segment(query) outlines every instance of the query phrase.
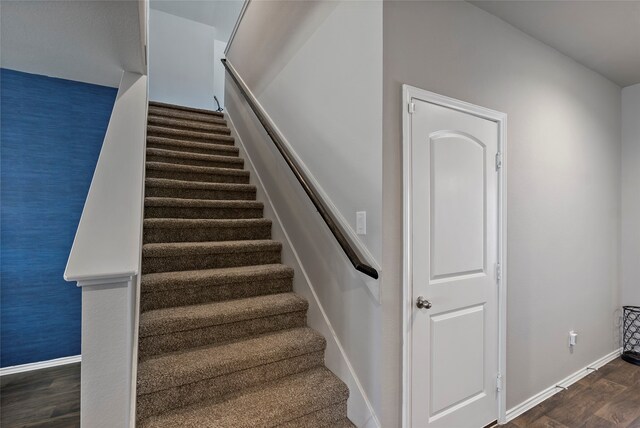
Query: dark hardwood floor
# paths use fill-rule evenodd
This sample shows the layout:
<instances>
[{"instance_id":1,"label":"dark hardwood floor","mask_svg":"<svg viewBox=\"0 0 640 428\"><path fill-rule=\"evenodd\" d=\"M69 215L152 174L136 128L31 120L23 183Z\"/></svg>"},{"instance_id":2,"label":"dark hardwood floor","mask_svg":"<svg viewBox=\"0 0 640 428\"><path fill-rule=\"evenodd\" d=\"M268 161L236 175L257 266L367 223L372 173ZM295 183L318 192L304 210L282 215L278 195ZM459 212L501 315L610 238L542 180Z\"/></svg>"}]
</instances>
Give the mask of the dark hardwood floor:
<instances>
[{"instance_id":1,"label":"dark hardwood floor","mask_svg":"<svg viewBox=\"0 0 640 428\"><path fill-rule=\"evenodd\" d=\"M67 428L80 427L80 363L3 376L0 379L0 427L5 428L15 428L19 427L30 428Z\"/></svg>"},{"instance_id":2,"label":"dark hardwood floor","mask_svg":"<svg viewBox=\"0 0 640 428\"><path fill-rule=\"evenodd\" d=\"M577 382L566 391L562 391L509 423L503 427L512 428L640 428L640 366L636 366L617 359ZM27 427L68 428L80 426L80 363L19 374L0 377L0 427L5 428Z\"/></svg>"},{"instance_id":3,"label":"dark hardwood floor","mask_svg":"<svg viewBox=\"0 0 640 428\"><path fill-rule=\"evenodd\" d=\"M610 363L575 383L566 390L556 394L550 398L502 427L511 428L611 428L640 428L640 367L628 363L618 358Z\"/></svg>"}]
</instances>

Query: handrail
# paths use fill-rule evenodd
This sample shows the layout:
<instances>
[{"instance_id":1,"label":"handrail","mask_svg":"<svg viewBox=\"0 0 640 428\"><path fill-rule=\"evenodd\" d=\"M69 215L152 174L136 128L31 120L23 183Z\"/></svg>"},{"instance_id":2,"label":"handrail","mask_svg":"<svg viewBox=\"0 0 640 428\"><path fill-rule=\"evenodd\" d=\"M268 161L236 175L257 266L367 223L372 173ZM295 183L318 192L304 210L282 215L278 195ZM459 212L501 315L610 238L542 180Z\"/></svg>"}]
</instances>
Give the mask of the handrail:
<instances>
[{"instance_id":1,"label":"handrail","mask_svg":"<svg viewBox=\"0 0 640 428\"><path fill-rule=\"evenodd\" d=\"M290 151L272 122L250 94L250 90L244 83L227 59L221 60L227 71L265 130L317 210L324 221L355 269L375 279L379 276L377 270L363 260L366 259L335 217L299 164Z\"/></svg>"}]
</instances>

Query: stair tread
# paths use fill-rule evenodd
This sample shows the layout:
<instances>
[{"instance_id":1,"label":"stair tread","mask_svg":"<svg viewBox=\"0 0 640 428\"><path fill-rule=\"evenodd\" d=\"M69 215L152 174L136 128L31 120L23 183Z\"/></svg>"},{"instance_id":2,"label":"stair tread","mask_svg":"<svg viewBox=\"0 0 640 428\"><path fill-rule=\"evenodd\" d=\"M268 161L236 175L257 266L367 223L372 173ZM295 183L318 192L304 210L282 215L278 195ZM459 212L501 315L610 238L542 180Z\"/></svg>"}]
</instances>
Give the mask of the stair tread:
<instances>
[{"instance_id":1,"label":"stair tread","mask_svg":"<svg viewBox=\"0 0 640 428\"><path fill-rule=\"evenodd\" d=\"M255 265L236 267L170 272L155 273L143 274L141 278L142 292L170 290L176 290L189 287L195 287L205 285L212 285L242 282L255 277L267 277L276 279L281 278L292 278L294 273L294 269L282 264L268 264L266 265Z\"/></svg>"},{"instance_id":2,"label":"stair tread","mask_svg":"<svg viewBox=\"0 0 640 428\"><path fill-rule=\"evenodd\" d=\"M216 122L196 122L186 119L175 118L155 115L150 115L148 118L148 123L160 126L171 127L187 127L193 129L197 129L205 131L214 131L214 132L220 128L228 128L224 119L220 119Z\"/></svg>"},{"instance_id":3,"label":"stair tread","mask_svg":"<svg viewBox=\"0 0 640 428\"><path fill-rule=\"evenodd\" d=\"M307 301L292 292L252 297L194 305L151 310L141 314L139 333L140 337L147 337L239 322L253 319L294 312L306 311L308 307Z\"/></svg>"},{"instance_id":4,"label":"stair tread","mask_svg":"<svg viewBox=\"0 0 640 428\"><path fill-rule=\"evenodd\" d=\"M148 134L162 134L175 135L183 138L192 138L204 140L234 141L233 137L230 136L225 133L200 132L196 131L156 126L152 125L148 125L147 130ZM231 132L225 128L224 132Z\"/></svg>"},{"instance_id":5,"label":"stair tread","mask_svg":"<svg viewBox=\"0 0 640 428\"><path fill-rule=\"evenodd\" d=\"M151 187L181 188L186 189L197 189L220 190L254 192L256 191L256 185L237 183L220 183L193 181L179 180L160 178L146 178L145 181L146 186Z\"/></svg>"},{"instance_id":6,"label":"stair tread","mask_svg":"<svg viewBox=\"0 0 640 428\"><path fill-rule=\"evenodd\" d=\"M239 241L218 241L196 242L158 243L152 243L144 244L142 250L143 257L162 257L210 254L231 253L236 253L280 250L282 246L281 242L270 240L243 240Z\"/></svg>"},{"instance_id":7,"label":"stair tread","mask_svg":"<svg viewBox=\"0 0 640 428\"><path fill-rule=\"evenodd\" d=\"M225 144L207 143L197 142L186 140L182 140L174 138L161 137L157 136L147 136L147 143L168 145L185 148L195 148L228 152L236 154L239 153L239 148L231 145Z\"/></svg>"},{"instance_id":8,"label":"stair tread","mask_svg":"<svg viewBox=\"0 0 640 428\"><path fill-rule=\"evenodd\" d=\"M242 200L214 200L194 199L182 198L160 197L145 197L144 206L163 207L187 207L210 208L235 208L239 209L246 208L255 209L264 207L263 203L258 201Z\"/></svg>"},{"instance_id":9,"label":"stair tread","mask_svg":"<svg viewBox=\"0 0 640 428\"><path fill-rule=\"evenodd\" d=\"M179 426L185 428L207 427L228 428L275 427L338 403L346 401L348 397L348 390L345 384L326 368L318 367L305 372L289 376L243 392L223 401L210 404L202 403L142 420L143 428L156 428L171 426Z\"/></svg>"},{"instance_id":10,"label":"stair tread","mask_svg":"<svg viewBox=\"0 0 640 428\"><path fill-rule=\"evenodd\" d=\"M224 115L222 112L218 112L211 110L204 109L186 106L172 104L155 101L150 101L149 104L150 106L183 111L193 112L211 115L213 116L224 117Z\"/></svg>"},{"instance_id":11,"label":"stair tread","mask_svg":"<svg viewBox=\"0 0 640 428\"><path fill-rule=\"evenodd\" d=\"M186 172L206 174L225 175L229 175L246 177L250 175L249 171L231 168L213 167L199 166L152 161L148 161L146 164L146 169L158 170L182 172Z\"/></svg>"},{"instance_id":12,"label":"stair tread","mask_svg":"<svg viewBox=\"0 0 640 428\"><path fill-rule=\"evenodd\" d=\"M138 383L137 394L141 395L195 382L204 379L212 378L257 366L314 352L324 349L326 342L323 336L317 332L307 327L292 329L269 333L224 344L204 346L150 357L138 364Z\"/></svg>"},{"instance_id":13,"label":"stair tread","mask_svg":"<svg viewBox=\"0 0 640 428\"><path fill-rule=\"evenodd\" d=\"M228 156L199 153L188 152L156 148L150 148L152 147L146 149L147 155L151 155L169 157L187 159L193 159L209 161L225 162L238 164L242 164L244 163L243 159L236 156Z\"/></svg>"},{"instance_id":14,"label":"stair tread","mask_svg":"<svg viewBox=\"0 0 640 428\"><path fill-rule=\"evenodd\" d=\"M262 218L250 219L191 219L173 218L169 219L163 218L150 218L144 220L144 228L180 228L184 229L199 228L220 228L224 227L231 228L247 228L254 227L271 226L272 220Z\"/></svg>"}]
</instances>

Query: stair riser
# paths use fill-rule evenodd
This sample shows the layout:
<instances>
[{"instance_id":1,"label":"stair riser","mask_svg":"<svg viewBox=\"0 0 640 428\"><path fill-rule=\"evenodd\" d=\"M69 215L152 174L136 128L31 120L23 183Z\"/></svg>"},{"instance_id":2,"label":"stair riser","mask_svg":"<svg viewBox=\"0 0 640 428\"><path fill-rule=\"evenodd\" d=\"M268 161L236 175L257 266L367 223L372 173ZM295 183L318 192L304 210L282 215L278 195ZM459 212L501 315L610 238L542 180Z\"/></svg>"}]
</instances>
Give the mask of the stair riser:
<instances>
[{"instance_id":1,"label":"stair riser","mask_svg":"<svg viewBox=\"0 0 640 428\"><path fill-rule=\"evenodd\" d=\"M170 128L165 128L161 129L155 128L149 128L147 132L147 136L178 139L184 141L233 145L234 143L228 134L206 132L208 133L199 133L182 130L174 130Z\"/></svg>"},{"instance_id":2,"label":"stair riser","mask_svg":"<svg viewBox=\"0 0 640 428\"><path fill-rule=\"evenodd\" d=\"M141 337L139 341L139 357L143 358L154 355L202 346L211 345L249 337L265 333L273 332L291 328L304 327L306 323L306 311L302 311L275 315L271 316L202 328L148 337Z\"/></svg>"},{"instance_id":3,"label":"stair riser","mask_svg":"<svg viewBox=\"0 0 640 428\"><path fill-rule=\"evenodd\" d=\"M224 119L214 120L206 122L204 121L196 121L188 119L182 119L156 115L150 115L148 119L149 125L169 127L176 129L180 129L196 131L202 131L206 132L212 129L224 128L228 126Z\"/></svg>"},{"instance_id":4,"label":"stair riser","mask_svg":"<svg viewBox=\"0 0 640 428\"><path fill-rule=\"evenodd\" d=\"M250 179L248 175L238 175L194 173L175 171L148 169L146 172L146 178L161 178L185 181L224 183L249 184Z\"/></svg>"},{"instance_id":5,"label":"stair riser","mask_svg":"<svg viewBox=\"0 0 640 428\"><path fill-rule=\"evenodd\" d=\"M255 200L256 196L255 190L253 191L240 191L197 189L181 188L159 187L146 187L146 197L162 197L194 199L217 200Z\"/></svg>"},{"instance_id":6,"label":"stair riser","mask_svg":"<svg viewBox=\"0 0 640 428\"><path fill-rule=\"evenodd\" d=\"M156 107L150 106L148 112L149 115L153 115L158 116L172 118L185 119L189 120L200 121L210 123L214 123L220 120L223 120L223 117L215 115L207 114L203 113L191 112L181 110L171 109L160 107Z\"/></svg>"},{"instance_id":7,"label":"stair riser","mask_svg":"<svg viewBox=\"0 0 640 428\"><path fill-rule=\"evenodd\" d=\"M215 144L206 143L210 147L193 147L186 145L174 144L155 141L147 141L147 148L153 148L190 153L194 153L212 155L237 157L239 154L239 150L229 145L223 145L225 148L216 148ZM224 150L228 147L235 150Z\"/></svg>"},{"instance_id":8,"label":"stair riser","mask_svg":"<svg viewBox=\"0 0 640 428\"><path fill-rule=\"evenodd\" d=\"M298 373L323 365L323 350L312 353L267 364L225 375L153 393L142 395L138 395L137 402L138 419L161 413L202 401L215 402L236 391L262 384L290 375ZM144 427L144 423L139 425Z\"/></svg>"},{"instance_id":9,"label":"stair riser","mask_svg":"<svg viewBox=\"0 0 640 428\"><path fill-rule=\"evenodd\" d=\"M213 144L234 146L234 141L225 135L217 134L210 134L206 136L194 136L180 133L186 131L176 130L176 132L171 132L170 130L164 131L149 130L147 136L174 139L181 141L192 142L206 144Z\"/></svg>"},{"instance_id":10,"label":"stair riser","mask_svg":"<svg viewBox=\"0 0 640 428\"><path fill-rule=\"evenodd\" d=\"M244 227L203 227L187 229L173 228L144 228L144 233L143 237L144 243L181 242L229 241L240 240L271 239L271 226L267 224L258 226Z\"/></svg>"},{"instance_id":11,"label":"stair riser","mask_svg":"<svg viewBox=\"0 0 640 428\"><path fill-rule=\"evenodd\" d=\"M234 141L231 137L225 136L212 136L204 140L200 139L200 140L189 137L184 135L178 134L168 134L158 133L151 131L148 133L148 137L169 139L175 141L179 143L195 143L215 146L216 145L223 145L229 147L235 147Z\"/></svg>"},{"instance_id":12,"label":"stair riser","mask_svg":"<svg viewBox=\"0 0 640 428\"><path fill-rule=\"evenodd\" d=\"M292 291L293 287L293 282L292 278L279 278L273 279L260 277L255 279L241 282L198 286L177 290L173 290L153 292L145 292L144 287L142 291L143 295L140 303L142 311L167 308L171 307L193 305L273 294L284 293Z\"/></svg>"},{"instance_id":13,"label":"stair riser","mask_svg":"<svg viewBox=\"0 0 640 428\"><path fill-rule=\"evenodd\" d=\"M235 169L243 169L244 162L239 158L231 158L227 160L206 160L183 158L169 156L165 156L148 153L146 159L149 162L160 162L183 165L211 167L217 167Z\"/></svg>"},{"instance_id":14,"label":"stair riser","mask_svg":"<svg viewBox=\"0 0 640 428\"><path fill-rule=\"evenodd\" d=\"M347 400L339 403L332 405L312 413L303 416L285 423L279 424L277 428L335 428L337 424L347 418Z\"/></svg>"},{"instance_id":15,"label":"stair riser","mask_svg":"<svg viewBox=\"0 0 640 428\"><path fill-rule=\"evenodd\" d=\"M208 140L210 139L214 139L219 136L230 136L230 131L228 128L224 127L211 126L210 129L205 130L193 129L185 129L167 125L157 125L149 123L147 134L153 136L169 135L200 139ZM156 126L157 126L163 129L156 128Z\"/></svg>"},{"instance_id":16,"label":"stair riser","mask_svg":"<svg viewBox=\"0 0 640 428\"><path fill-rule=\"evenodd\" d=\"M276 250L271 250L251 252L207 254L201 255L174 256L168 257L146 257L143 252L142 267L143 273L169 272L174 271L192 270L247 266L255 265L280 263L280 249Z\"/></svg>"},{"instance_id":17,"label":"stair riser","mask_svg":"<svg viewBox=\"0 0 640 428\"><path fill-rule=\"evenodd\" d=\"M144 212L145 218L173 218L196 219L238 219L261 218L263 215L263 208L216 208L194 207L176 207L154 206L146 206Z\"/></svg>"}]
</instances>

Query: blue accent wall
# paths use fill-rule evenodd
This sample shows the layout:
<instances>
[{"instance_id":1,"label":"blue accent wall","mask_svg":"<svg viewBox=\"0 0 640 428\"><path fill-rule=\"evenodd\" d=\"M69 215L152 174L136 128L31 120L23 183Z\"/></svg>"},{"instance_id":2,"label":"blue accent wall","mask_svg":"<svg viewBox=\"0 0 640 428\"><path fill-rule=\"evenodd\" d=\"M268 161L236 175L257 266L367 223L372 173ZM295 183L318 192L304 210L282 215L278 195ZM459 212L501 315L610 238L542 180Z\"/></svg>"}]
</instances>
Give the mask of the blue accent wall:
<instances>
[{"instance_id":1,"label":"blue accent wall","mask_svg":"<svg viewBox=\"0 0 640 428\"><path fill-rule=\"evenodd\" d=\"M4 69L0 69L0 344L0 366L4 367L81 354L81 293L74 283L64 282L63 273L116 97L117 89Z\"/></svg>"}]
</instances>

